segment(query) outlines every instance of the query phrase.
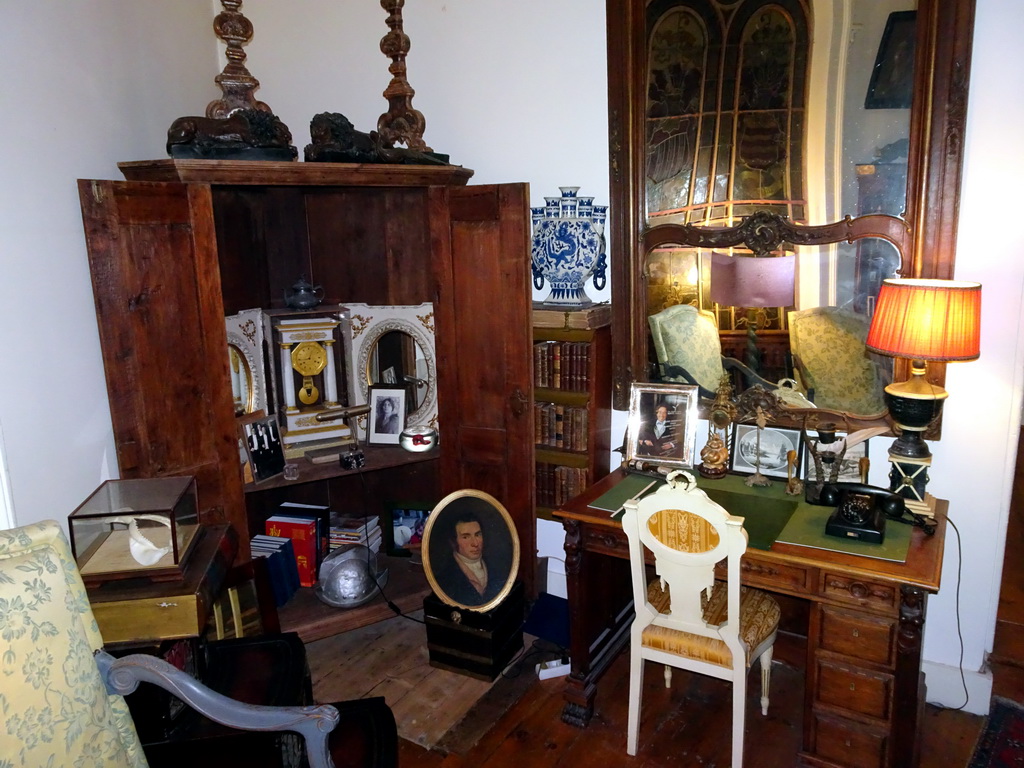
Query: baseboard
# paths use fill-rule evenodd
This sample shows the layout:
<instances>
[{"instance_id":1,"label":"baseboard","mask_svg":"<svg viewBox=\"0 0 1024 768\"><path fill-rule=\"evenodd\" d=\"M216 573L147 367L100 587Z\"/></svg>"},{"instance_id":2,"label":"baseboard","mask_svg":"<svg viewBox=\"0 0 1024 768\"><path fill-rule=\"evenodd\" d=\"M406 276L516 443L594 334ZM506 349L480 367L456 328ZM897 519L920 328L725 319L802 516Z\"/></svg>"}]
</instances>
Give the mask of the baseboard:
<instances>
[{"instance_id":1,"label":"baseboard","mask_svg":"<svg viewBox=\"0 0 1024 768\"><path fill-rule=\"evenodd\" d=\"M963 671L963 678L959 668L928 661L924 661L921 666L925 674L926 692L926 702L953 708L960 708L972 714L985 715L989 714L992 691L992 675L990 671ZM964 690L965 682L967 689L966 695ZM965 696L968 702L964 706Z\"/></svg>"}]
</instances>

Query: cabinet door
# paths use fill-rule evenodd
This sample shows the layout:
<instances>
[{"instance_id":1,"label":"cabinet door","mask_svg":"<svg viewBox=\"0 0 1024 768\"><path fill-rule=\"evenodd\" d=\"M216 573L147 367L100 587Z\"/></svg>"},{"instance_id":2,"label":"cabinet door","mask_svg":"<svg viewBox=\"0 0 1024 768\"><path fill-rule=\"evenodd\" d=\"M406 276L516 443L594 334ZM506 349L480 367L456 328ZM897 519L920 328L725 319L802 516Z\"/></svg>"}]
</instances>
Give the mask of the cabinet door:
<instances>
[{"instance_id":1,"label":"cabinet door","mask_svg":"<svg viewBox=\"0 0 1024 768\"><path fill-rule=\"evenodd\" d=\"M515 522L520 541L520 576L529 597L534 595L536 543L534 500L532 341L532 294L530 286L530 246L528 184L508 184L432 189L434 211L432 222L438 297L435 303L438 370L442 494L469 487L489 493L503 503ZM440 223L447 219L439 212L448 209L447 228Z\"/></svg>"},{"instance_id":2,"label":"cabinet door","mask_svg":"<svg viewBox=\"0 0 1024 768\"><path fill-rule=\"evenodd\" d=\"M227 359L227 345L209 187L199 184L124 182L79 180L79 187L119 469L122 478L195 475L204 523L231 522L239 533L241 559L248 559L248 539Z\"/></svg>"}]
</instances>

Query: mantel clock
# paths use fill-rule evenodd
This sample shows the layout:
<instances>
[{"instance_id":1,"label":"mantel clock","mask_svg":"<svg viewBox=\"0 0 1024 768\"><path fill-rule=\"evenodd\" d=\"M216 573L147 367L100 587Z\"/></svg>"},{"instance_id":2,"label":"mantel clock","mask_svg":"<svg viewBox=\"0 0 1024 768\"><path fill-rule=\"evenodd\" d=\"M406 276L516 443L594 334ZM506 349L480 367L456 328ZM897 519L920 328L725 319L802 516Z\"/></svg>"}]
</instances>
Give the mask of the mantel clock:
<instances>
[{"instance_id":1,"label":"mantel clock","mask_svg":"<svg viewBox=\"0 0 1024 768\"><path fill-rule=\"evenodd\" d=\"M286 450L315 441L319 446L328 441L346 441L351 439L351 430L342 420L317 421L317 415L344 407L339 398L339 391L345 391L338 383L344 380L338 354L339 329L346 315L344 306L321 307L314 311L270 310L266 311L271 329L271 336L277 349L276 389L279 419L282 431L282 441Z\"/></svg>"}]
</instances>

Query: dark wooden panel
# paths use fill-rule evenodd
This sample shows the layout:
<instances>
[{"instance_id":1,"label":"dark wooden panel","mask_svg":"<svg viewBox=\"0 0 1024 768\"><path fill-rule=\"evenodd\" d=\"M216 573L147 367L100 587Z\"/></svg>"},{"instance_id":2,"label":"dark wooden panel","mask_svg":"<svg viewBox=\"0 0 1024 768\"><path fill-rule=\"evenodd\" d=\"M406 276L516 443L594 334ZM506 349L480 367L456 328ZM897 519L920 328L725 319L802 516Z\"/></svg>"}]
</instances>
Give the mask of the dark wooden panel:
<instances>
[{"instance_id":1,"label":"dark wooden panel","mask_svg":"<svg viewBox=\"0 0 1024 768\"><path fill-rule=\"evenodd\" d=\"M522 184L433 190L431 221L450 221L450 227L435 227L431 233L439 295L436 307L440 421L448 431L441 437L442 493L471 487L491 494L504 504L515 522L521 545L520 573L528 598L533 596L536 541L534 506L532 336L532 307L527 186Z\"/></svg>"},{"instance_id":2,"label":"dark wooden panel","mask_svg":"<svg viewBox=\"0 0 1024 768\"><path fill-rule=\"evenodd\" d=\"M226 339L209 188L201 185L78 181L115 439L122 478L186 475L196 476L202 517L205 523L231 522L244 531L245 517L227 361ZM248 539L243 537L241 556L248 558Z\"/></svg>"}]
</instances>

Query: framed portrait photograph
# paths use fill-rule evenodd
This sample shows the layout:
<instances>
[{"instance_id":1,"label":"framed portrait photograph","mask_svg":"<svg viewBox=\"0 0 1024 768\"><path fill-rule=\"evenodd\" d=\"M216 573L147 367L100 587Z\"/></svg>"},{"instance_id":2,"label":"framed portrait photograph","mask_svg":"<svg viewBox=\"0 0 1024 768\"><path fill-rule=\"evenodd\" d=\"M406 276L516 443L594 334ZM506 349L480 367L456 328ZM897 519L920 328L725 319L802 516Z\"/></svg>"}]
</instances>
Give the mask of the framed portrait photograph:
<instances>
[{"instance_id":1,"label":"framed portrait photograph","mask_svg":"<svg viewBox=\"0 0 1024 768\"><path fill-rule=\"evenodd\" d=\"M762 475L770 477L788 478L787 458L790 451L796 451L794 471L796 477L800 477L802 444L800 431L796 429L770 427L760 430L754 424L734 424L730 459L732 471L743 474L752 474L759 468Z\"/></svg>"},{"instance_id":2,"label":"framed portrait photograph","mask_svg":"<svg viewBox=\"0 0 1024 768\"><path fill-rule=\"evenodd\" d=\"M420 552L428 518L434 505L415 503L402 503L391 507L388 511L385 527L386 554L393 556L408 557Z\"/></svg>"},{"instance_id":3,"label":"framed portrait photograph","mask_svg":"<svg viewBox=\"0 0 1024 768\"><path fill-rule=\"evenodd\" d=\"M511 591L518 573L519 541L512 519L501 503L485 492L466 489L449 494L436 505L427 518L421 549L424 570L429 584L439 599L447 605L485 613L500 604Z\"/></svg>"},{"instance_id":4,"label":"framed portrait photograph","mask_svg":"<svg viewBox=\"0 0 1024 768\"><path fill-rule=\"evenodd\" d=\"M400 435L405 426L406 390L402 388L371 387L369 391L369 402L371 409L369 416L368 442L375 444L399 444Z\"/></svg>"},{"instance_id":5,"label":"framed portrait photograph","mask_svg":"<svg viewBox=\"0 0 1024 768\"><path fill-rule=\"evenodd\" d=\"M839 466L835 482L860 482L860 460L869 458L868 448L870 440L864 440L847 449ZM812 482L816 481L816 471L813 457L810 450L805 450L804 469L803 477ZM830 482L830 469L824 465L824 482ZM846 437L846 432L836 432L836 440ZM813 439L817 434L808 434Z\"/></svg>"},{"instance_id":6,"label":"framed portrait photograph","mask_svg":"<svg viewBox=\"0 0 1024 768\"><path fill-rule=\"evenodd\" d=\"M626 441L626 465L633 469L656 468L661 466L677 468L692 468L698 416L697 412L698 396L697 387L692 385L645 383L633 382L631 386L630 406L628 415Z\"/></svg>"},{"instance_id":7,"label":"framed portrait photograph","mask_svg":"<svg viewBox=\"0 0 1024 768\"><path fill-rule=\"evenodd\" d=\"M244 447L245 455L244 460L248 465L248 472L243 468L243 473L247 478L250 472L254 482L260 482L284 472L285 461L279 428L276 415L266 416L262 410L251 414L238 418L239 438Z\"/></svg>"}]
</instances>

